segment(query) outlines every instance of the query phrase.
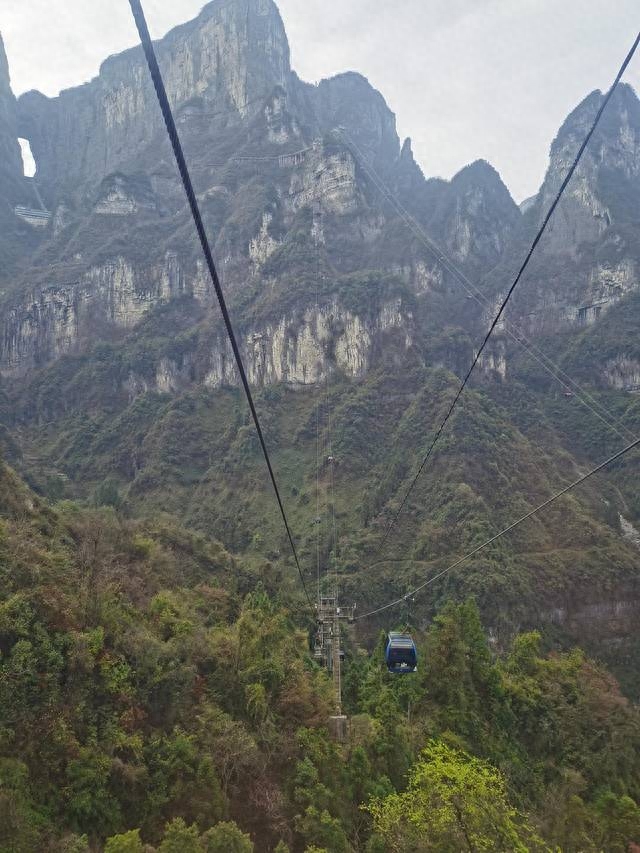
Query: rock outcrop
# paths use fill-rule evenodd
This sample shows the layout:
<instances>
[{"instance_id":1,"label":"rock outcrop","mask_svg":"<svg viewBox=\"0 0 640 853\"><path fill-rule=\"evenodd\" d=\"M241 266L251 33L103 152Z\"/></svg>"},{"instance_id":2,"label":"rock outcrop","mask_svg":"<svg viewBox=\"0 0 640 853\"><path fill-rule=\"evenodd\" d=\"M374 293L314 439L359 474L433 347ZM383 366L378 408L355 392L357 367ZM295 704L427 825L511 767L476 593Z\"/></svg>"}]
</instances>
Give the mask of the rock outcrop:
<instances>
[{"instance_id":1,"label":"rock outcrop","mask_svg":"<svg viewBox=\"0 0 640 853\"><path fill-rule=\"evenodd\" d=\"M156 97L141 48L136 48L105 60L97 78L83 86L64 91L56 98L48 98L37 92L29 92L19 99L19 115L22 135L29 139L39 166L40 182L54 196L76 192L80 186L97 182L144 152L163 128ZM254 115L277 85L286 86L290 76L289 47L280 15L272 0L251 0L247 3L230 3L225 0L215 0L206 6L195 20L174 29L155 46L171 103L181 116L191 112L197 117L242 120Z\"/></svg>"},{"instance_id":2,"label":"rock outcrop","mask_svg":"<svg viewBox=\"0 0 640 853\"><path fill-rule=\"evenodd\" d=\"M291 71L287 38L274 0L212 0L195 20L176 28L156 44L158 55L227 291L248 333L276 342L274 352L247 351L254 381L304 383L306 376L326 375L340 359L340 345L325 364L314 366L311 351L326 359L320 326L305 318L319 274L324 278L371 270L399 276L421 302L420 316L454 314L473 335L486 328L532 231L558 186L603 96L595 91L567 118L552 147L550 165L541 192L520 211L494 168L481 159L461 170L451 181L427 179L414 159L409 139L401 147L392 110L364 77L351 71L309 86ZM0 371L15 376L83 347L99 329L108 336L136 326L147 313L174 299L192 295L198 304L210 304L210 289L141 49L137 48L107 59L95 80L49 99L34 91L21 97L17 108L10 91L4 53L0 57L0 143L7 150L2 165L14 182L22 178L16 133L29 137L38 162L38 186L54 215L38 239L47 240L47 267L24 265L6 305ZM640 253L628 252L626 228L635 221L640 190L640 105L632 89L620 86L543 243L536 271L510 305L511 316L533 336L595 323L609 307L637 288ZM350 306L336 304L334 314L345 318L349 354L341 359L348 374L359 377L368 368L381 324L359 327ZM479 304L446 271L432 245L440 246L487 295ZM489 375L506 377L511 344L500 339L482 364ZM222 351L212 358L209 384L230 380ZM254 322L255 305L269 303L268 321ZM289 292L296 288L302 313L292 314ZM558 272L559 253L572 269ZM393 191L398 203L390 204L383 183ZM353 340L359 328L363 340L360 350ZM447 366L457 371L460 353ZM409 322L406 340L416 337Z\"/></svg>"},{"instance_id":3,"label":"rock outcrop","mask_svg":"<svg viewBox=\"0 0 640 853\"><path fill-rule=\"evenodd\" d=\"M375 168L387 172L391 164L397 160L400 149L399 139L397 134L395 116L380 93L361 75L353 72L348 72L322 81L312 92L315 110L320 122L320 127L326 129L343 128L349 138L362 152Z\"/></svg>"},{"instance_id":4,"label":"rock outcrop","mask_svg":"<svg viewBox=\"0 0 640 853\"><path fill-rule=\"evenodd\" d=\"M253 384L261 386L283 382L293 386L316 385L324 382L331 373L338 371L351 378L362 378L370 368L387 335L392 334L401 351L408 349L412 342L410 331L413 319L400 300L392 300L383 304L375 315L363 316L344 308L337 299L327 305L282 317L279 321L244 333L242 343L243 354L249 380ZM237 373L228 340L219 338L211 353L211 367L205 378L205 384L211 387L238 384Z\"/></svg>"},{"instance_id":5,"label":"rock outcrop","mask_svg":"<svg viewBox=\"0 0 640 853\"><path fill-rule=\"evenodd\" d=\"M15 98L11 89L8 63L3 42L0 35L0 206L5 207L4 214L6 218L7 207L11 207L22 200L23 192L23 165L18 140L17 111Z\"/></svg>"},{"instance_id":6,"label":"rock outcrop","mask_svg":"<svg viewBox=\"0 0 640 853\"><path fill-rule=\"evenodd\" d=\"M640 192L640 103L634 91L629 85L619 84L586 150L553 220L543 246L545 251L561 254L576 253L583 244L599 240L611 226L620 226L637 219L637 199ZM541 219L559 188L605 96L599 91L594 91L566 119L551 147L550 164L536 204L537 218Z\"/></svg>"},{"instance_id":7,"label":"rock outcrop","mask_svg":"<svg viewBox=\"0 0 640 853\"><path fill-rule=\"evenodd\" d=\"M631 86L619 84L540 243L534 260L527 273L527 286L519 288L509 308L509 315L532 335L557 334L571 328L592 326L622 299L640 288L640 255L637 230L640 193L640 101ZM522 227L506 257L502 278L503 289L521 260L568 171L604 97L598 90L590 94L566 119L551 147L550 165L540 191L535 199L527 201Z\"/></svg>"},{"instance_id":8,"label":"rock outcrop","mask_svg":"<svg viewBox=\"0 0 640 853\"><path fill-rule=\"evenodd\" d=\"M454 260L462 264L470 264L477 269L490 269L500 260L511 240L515 229L520 223L521 213L495 169L487 161L479 160L460 171L452 180L446 193L442 194L430 224L433 231Z\"/></svg>"},{"instance_id":9,"label":"rock outcrop","mask_svg":"<svg viewBox=\"0 0 640 853\"><path fill-rule=\"evenodd\" d=\"M78 278L77 282L64 285L45 285L26 295L21 302L5 314L0 345L0 372L7 376L19 376L67 353L76 352L84 344L90 344L98 327L105 334L111 326L114 330L133 328L151 308L188 294L204 302L208 297L208 290L203 290L200 279L185 280L175 255L168 253L162 263L148 267L135 267L125 257L116 257L111 263L91 268Z\"/></svg>"},{"instance_id":10,"label":"rock outcrop","mask_svg":"<svg viewBox=\"0 0 640 853\"><path fill-rule=\"evenodd\" d=\"M182 267L176 254L168 252L162 262L151 266L135 266L123 256L101 267L92 267L74 283L64 286L43 286L27 296L5 316L0 343L0 375L17 378L66 354L78 352L90 346L97 329L103 335L133 329L152 308L188 296L204 308L212 304L212 285L202 265L198 265L195 273ZM381 348L384 335L391 332L401 353L412 345L412 314L399 298L384 300L374 313L362 306L361 312L346 309L335 297L327 305L291 311L273 320L241 327L241 347L250 382L258 386L282 382L292 385L313 385L325 380L335 370L353 378L364 377ZM149 383L144 377L130 376L133 389L172 391L194 381L213 387L238 385L239 381L230 345L218 322L214 319L215 341L199 370L193 370L188 356L178 364L162 356L156 362L156 383Z\"/></svg>"}]
</instances>

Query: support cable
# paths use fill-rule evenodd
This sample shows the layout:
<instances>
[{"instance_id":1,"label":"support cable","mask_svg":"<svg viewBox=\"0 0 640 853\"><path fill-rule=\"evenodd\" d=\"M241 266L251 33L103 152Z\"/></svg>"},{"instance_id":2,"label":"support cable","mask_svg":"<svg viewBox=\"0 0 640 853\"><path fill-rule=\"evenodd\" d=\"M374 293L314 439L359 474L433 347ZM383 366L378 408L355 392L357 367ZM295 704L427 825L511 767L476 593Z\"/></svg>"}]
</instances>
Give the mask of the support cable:
<instances>
[{"instance_id":1,"label":"support cable","mask_svg":"<svg viewBox=\"0 0 640 853\"><path fill-rule=\"evenodd\" d=\"M338 553L338 542L335 503L335 484L334 471L335 459L333 453L332 426L332 416L328 372L325 384L327 417L327 435L329 475L329 493L331 520L330 537L332 545L331 550L333 565L334 599L335 615L334 619L332 644L333 657L334 679L336 685L337 701L337 714L342 715L342 677L340 611Z\"/></svg>"},{"instance_id":2,"label":"support cable","mask_svg":"<svg viewBox=\"0 0 640 853\"><path fill-rule=\"evenodd\" d=\"M304 592L310 607L313 607L307 588L295 545L255 405L220 281L179 137L164 83L140 0L128 0L132 11L173 150L199 238L216 294L241 381L248 403L290 546Z\"/></svg>"},{"instance_id":3,"label":"support cable","mask_svg":"<svg viewBox=\"0 0 640 853\"><path fill-rule=\"evenodd\" d=\"M368 618L406 601L409 596L413 597L418 593L495 542L527 520L531 518L563 496L632 450L640 445L640 437L597 466L586 473L502 530L432 577L401 597L355 618L359 620Z\"/></svg>"},{"instance_id":4,"label":"support cable","mask_svg":"<svg viewBox=\"0 0 640 853\"><path fill-rule=\"evenodd\" d=\"M316 531L317 595L317 604L319 610L321 595L321 531L320 498L321 454L320 439L320 430L322 395L318 383L318 396L316 408L316 515L315 519ZM320 263L319 236L317 232L317 224L314 220L314 232L316 255L315 300L315 306L316 318L319 313L319 287Z\"/></svg>"},{"instance_id":5,"label":"support cable","mask_svg":"<svg viewBox=\"0 0 640 853\"><path fill-rule=\"evenodd\" d=\"M598 124L604 111L633 56L640 42L640 33L638 33L632 46L621 66L612 85L603 100L589 129L536 235L514 280L501 304L499 309L491 324L489 329L467 372L414 477L402 500L399 508L387 527L379 551L384 548L410 496L446 427L492 334L499 322L509 301L520 281L571 179Z\"/></svg>"},{"instance_id":6,"label":"support cable","mask_svg":"<svg viewBox=\"0 0 640 853\"><path fill-rule=\"evenodd\" d=\"M338 554L338 540L335 501L335 479L334 470L335 458L333 452L332 425L332 415L329 384L329 380L327 375L326 384L326 400L327 412L328 434L328 457L330 476L331 523L332 548L334 556L335 580L337 590L338 579L337 564L336 562Z\"/></svg>"},{"instance_id":7,"label":"support cable","mask_svg":"<svg viewBox=\"0 0 640 853\"><path fill-rule=\"evenodd\" d=\"M318 399L316 410L316 514L315 518L316 534L316 561L317 583L317 598L319 606L321 591L321 561L320 557L321 549L321 545L320 541L321 533L320 500L320 399Z\"/></svg>"},{"instance_id":8,"label":"support cable","mask_svg":"<svg viewBox=\"0 0 640 853\"><path fill-rule=\"evenodd\" d=\"M333 555L334 565L334 579L336 594L338 590L338 572L337 568L338 542L335 502L335 477L334 468L335 460L333 452L332 417L332 410L329 381L329 372L327 371L325 379L325 402L327 425L327 460L329 469L330 531L330 551ZM320 232L323 233L323 208L320 202L319 211L319 222ZM324 277L320 268L319 239L318 239L318 271L318 283L321 277L324 283Z\"/></svg>"}]
</instances>

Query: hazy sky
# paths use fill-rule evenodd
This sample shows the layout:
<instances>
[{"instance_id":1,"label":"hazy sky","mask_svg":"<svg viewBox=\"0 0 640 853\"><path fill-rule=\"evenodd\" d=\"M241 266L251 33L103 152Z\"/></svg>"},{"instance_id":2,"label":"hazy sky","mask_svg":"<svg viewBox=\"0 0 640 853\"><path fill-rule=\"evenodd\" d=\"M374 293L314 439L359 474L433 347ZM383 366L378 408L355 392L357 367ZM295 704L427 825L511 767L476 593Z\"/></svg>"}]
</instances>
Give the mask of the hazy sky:
<instances>
[{"instance_id":1,"label":"hazy sky","mask_svg":"<svg viewBox=\"0 0 640 853\"><path fill-rule=\"evenodd\" d=\"M546 167L549 145L566 114L593 88L607 88L640 26L639 0L278 0L292 48L292 64L301 77L312 82L346 69L361 71L381 91L396 114L400 134L412 136L416 157L427 175L448 177L479 156L492 162L518 201L537 191ZM16 94L35 87L50 95L95 76L102 59L137 42L127 0L0 0L0 29L5 40ZM196 15L203 0L146 0L145 6L153 37L159 37L174 25ZM640 57L636 57L625 79L640 91Z\"/></svg>"}]
</instances>

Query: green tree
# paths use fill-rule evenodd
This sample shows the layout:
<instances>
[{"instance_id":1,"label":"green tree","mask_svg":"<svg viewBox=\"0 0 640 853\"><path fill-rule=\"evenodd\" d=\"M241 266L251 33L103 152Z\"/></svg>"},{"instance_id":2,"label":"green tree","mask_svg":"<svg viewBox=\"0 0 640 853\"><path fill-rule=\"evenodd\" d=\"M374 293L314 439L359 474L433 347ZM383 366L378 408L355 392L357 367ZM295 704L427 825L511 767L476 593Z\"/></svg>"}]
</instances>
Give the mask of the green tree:
<instances>
[{"instance_id":1,"label":"green tree","mask_svg":"<svg viewBox=\"0 0 640 853\"><path fill-rule=\"evenodd\" d=\"M388 777L396 788L402 785L413 759L413 755L410 746L406 718L400 708L392 687L382 687L378 695L376 709L376 715L379 726L379 734L373 746L375 758L373 763L379 775Z\"/></svg>"},{"instance_id":2,"label":"green tree","mask_svg":"<svg viewBox=\"0 0 640 853\"><path fill-rule=\"evenodd\" d=\"M152 740L147 751L147 761L151 777L150 785L156 801L163 804L166 817L179 816L191 823L195 823L204 828L214 824L226 815L227 800L222 791L211 754L204 748L205 744L195 736L176 728L169 734Z\"/></svg>"},{"instance_id":3,"label":"green tree","mask_svg":"<svg viewBox=\"0 0 640 853\"><path fill-rule=\"evenodd\" d=\"M595 834L599 841L599 845L609 853L626 853L631 842L640 842L640 806L628 796L617 797L613 792L609 791L600 796L595 804L595 813L597 817L598 830Z\"/></svg>"},{"instance_id":4,"label":"green tree","mask_svg":"<svg viewBox=\"0 0 640 853\"><path fill-rule=\"evenodd\" d=\"M429 698L435 703L442 728L447 728L470 739L474 743L482 743L486 736L486 722L489 717L495 728L495 722L506 722L507 708L502 696L500 674L491 657L486 636L482 628L479 611L474 601L470 600L461 604L448 604L436 618L427 638L425 661L425 681Z\"/></svg>"},{"instance_id":5,"label":"green tree","mask_svg":"<svg viewBox=\"0 0 640 853\"><path fill-rule=\"evenodd\" d=\"M410 774L407 792L393 794L383 799L373 799L366 808L373 817L375 831L384 838L389 850L398 853L436 851L443 853L474 852L480 850L503 851L507 853L527 853L545 848L520 814L509 804L504 777L493 767L460 751L453 750L442 742L431 741Z\"/></svg>"},{"instance_id":6,"label":"green tree","mask_svg":"<svg viewBox=\"0 0 640 853\"><path fill-rule=\"evenodd\" d=\"M95 834L108 835L118 827L120 820L120 806L109 791L109 785L111 762L108 756L99 752L96 748L85 747L80 750L77 758L69 762L67 769L67 781L68 812L77 828Z\"/></svg>"},{"instance_id":7,"label":"green tree","mask_svg":"<svg viewBox=\"0 0 640 853\"><path fill-rule=\"evenodd\" d=\"M188 826L182 818L176 818L167 824L162 842L159 848L159 853L203 853L203 849L199 841L199 834L197 825Z\"/></svg>"},{"instance_id":8,"label":"green tree","mask_svg":"<svg viewBox=\"0 0 640 853\"><path fill-rule=\"evenodd\" d=\"M235 822L232 821L228 822L221 822L207 831L200 839L202 848L207 853L253 853L254 849L254 845L249 835L242 832Z\"/></svg>"},{"instance_id":9,"label":"green tree","mask_svg":"<svg viewBox=\"0 0 640 853\"><path fill-rule=\"evenodd\" d=\"M351 849L344 831L339 820L331 816L327 810L321 811L314 806L309 806L303 816L296 819L296 829L300 834L312 847L316 845L331 851L331 853L348 853Z\"/></svg>"},{"instance_id":10,"label":"green tree","mask_svg":"<svg viewBox=\"0 0 640 853\"><path fill-rule=\"evenodd\" d=\"M39 841L44 821L34 808L29 788L29 777L28 768L22 762L12 759L0 759L0 853L28 853L40 847Z\"/></svg>"},{"instance_id":11,"label":"green tree","mask_svg":"<svg viewBox=\"0 0 640 853\"><path fill-rule=\"evenodd\" d=\"M144 848L140 836L140 831L137 829L111 837L107 840L104 853L144 853Z\"/></svg>"}]
</instances>

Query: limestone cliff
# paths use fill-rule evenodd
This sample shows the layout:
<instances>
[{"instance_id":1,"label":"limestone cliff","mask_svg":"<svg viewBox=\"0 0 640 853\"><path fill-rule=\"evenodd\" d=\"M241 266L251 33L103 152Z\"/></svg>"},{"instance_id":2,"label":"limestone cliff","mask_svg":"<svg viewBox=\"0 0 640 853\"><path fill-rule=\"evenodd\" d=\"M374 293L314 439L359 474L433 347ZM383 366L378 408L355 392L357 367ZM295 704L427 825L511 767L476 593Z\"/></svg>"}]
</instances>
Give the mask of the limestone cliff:
<instances>
[{"instance_id":1,"label":"limestone cliff","mask_svg":"<svg viewBox=\"0 0 640 853\"><path fill-rule=\"evenodd\" d=\"M35 250L42 236L14 214L14 210L17 205L32 207L37 204L32 188L23 175L23 164L18 139L18 126L16 100L11 89L8 63L3 42L0 35L0 292L4 289L26 265L27 259Z\"/></svg>"},{"instance_id":2,"label":"limestone cliff","mask_svg":"<svg viewBox=\"0 0 640 853\"><path fill-rule=\"evenodd\" d=\"M314 104L321 126L325 128L344 128L351 139L376 168L386 172L399 155L400 147L396 127L395 116L389 108L381 94L371 87L370 83L360 74L349 72L321 81L313 93Z\"/></svg>"},{"instance_id":3,"label":"limestone cliff","mask_svg":"<svg viewBox=\"0 0 640 853\"><path fill-rule=\"evenodd\" d=\"M430 224L434 232L451 257L460 264L470 263L478 269L489 269L499 261L510 243L515 229L520 224L521 214L496 170L487 161L479 160L463 169L452 179L449 191L440 198Z\"/></svg>"},{"instance_id":4,"label":"limestone cliff","mask_svg":"<svg viewBox=\"0 0 640 853\"><path fill-rule=\"evenodd\" d=\"M277 341L283 327L288 341L309 339L312 322L304 319L318 284L371 270L400 277L419 300L418 313L430 331L417 335L423 358L431 359L429 335L452 316L474 337L487 326L489 307L498 304L528 237L557 186L602 97L595 92L568 117L552 147L550 167L542 189L523 216L495 170L483 160L469 165L450 181L426 178L414 159L409 139L400 147L393 111L363 76L351 71L309 86L290 69L288 41L273 0L213 0L195 20L174 29L156 47L228 296L246 333ZM15 376L81 349L98 333L111 338L169 301L191 296L199 304L211 305L210 289L200 265L200 253L140 48L107 59L95 80L50 99L33 92L20 98L17 120L4 60L0 72L5 134L14 153L17 129L30 139L38 162L38 186L55 215L40 239L46 241L46 263L25 264L4 295L4 334L0 354L0 371ZM638 193L640 106L631 88L621 86L544 241L542 258L529 284L517 294L510 312L533 335L596 322L605 310L637 287L639 252L628 251L628 236L620 230L632 223ZM381 190L381 181L391 187L403 210L489 295L485 306L468 297ZM275 350L255 358L268 366L251 371L257 382L300 381L302 376L328 374L330 362L315 369L307 356L286 357ZM483 363L489 373L506 377L511 353L503 340ZM367 355L345 358L346 372L359 376L371 361ZM362 352L376 351L377 324L362 331ZM446 346L449 369L458 370L469 354ZM230 377L212 355L211 384ZM336 295L335 315L350 318L354 313ZM562 251L573 269L557 271L556 255ZM323 359L322 334L317 328L311 338ZM416 337L407 320L406 340Z\"/></svg>"},{"instance_id":5,"label":"limestone cliff","mask_svg":"<svg viewBox=\"0 0 640 853\"><path fill-rule=\"evenodd\" d=\"M0 375L17 378L63 355L77 353L92 345L96 331L104 337L134 329L150 310L185 297L206 308L213 304L212 286L202 264L184 268L176 254L169 251L160 264L136 266L123 256L107 264L87 270L75 284L43 286L28 295L4 316L0 341ZM391 333L401 353L412 345L412 313L400 297L383 299L376 310L348 310L337 297L319 306L302 307L256 324L238 323L242 351L250 383L260 386L283 382L295 386L319 384L336 371L356 379L365 375ZM172 393L196 381L212 388L240 384L231 349L215 310L212 320L214 342L208 345L204 355L197 358L196 349L181 354L180 362L160 354L152 363L154 379L131 372L125 384L131 395L150 390Z\"/></svg>"},{"instance_id":6,"label":"limestone cliff","mask_svg":"<svg viewBox=\"0 0 640 853\"><path fill-rule=\"evenodd\" d=\"M321 386L334 373L353 379L363 378L379 357L382 347L395 346L402 355L411 345L411 317L398 299L382 304L379 314L363 317L345 309L339 302L333 301L327 305L282 317L278 321L241 331L240 346L249 382L258 388L282 382L294 388ZM132 370L125 383L131 398L151 390L174 394L191 386L194 380L209 388L233 387L240 383L228 338L220 331L207 349L204 360L193 353L182 353L178 359L161 357L150 380Z\"/></svg>"},{"instance_id":7,"label":"limestone cliff","mask_svg":"<svg viewBox=\"0 0 640 853\"><path fill-rule=\"evenodd\" d=\"M637 230L640 193L640 101L631 86L619 84L551 221L527 274L527 286L519 288L509 308L509 316L532 335L557 334L575 328L592 326L620 301L640 288L640 243ZM550 164L542 187L536 198L527 202L521 226L517 231L500 273L493 278L501 281L503 294L568 171L603 99L602 92L592 92L566 119L551 147Z\"/></svg>"},{"instance_id":8,"label":"limestone cliff","mask_svg":"<svg viewBox=\"0 0 640 853\"><path fill-rule=\"evenodd\" d=\"M588 146L555 216L544 243L545 251L565 254L569 251L576 253L584 243L592 242L603 236L609 227L618 226L637 219L637 196L640 191L640 103L634 91L629 85L619 84ZM550 204L575 156L578 148L585 136L604 97L601 92L597 91L590 94L568 117L560 129L551 149L549 168L538 198L536 213L539 220Z\"/></svg>"},{"instance_id":9,"label":"limestone cliff","mask_svg":"<svg viewBox=\"0 0 640 853\"><path fill-rule=\"evenodd\" d=\"M5 375L21 375L66 353L75 352L84 344L90 343L97 328L106 336L110 326L113 330L133 328L151 308L186 295L205 303L209 296L208 286L198 277L185 282L175 255L168 253L162 262L150 267L134 267L128 259L120 256L101 266L92 267L78 277L77 281L66 285L44 284L27 295L4 315L2 339L0 346L0 371Z\"/></svg>"},{"instance_id":10,"label":"limestone cliff","mask_svg":"<svg viewBox=\"0 0 640 853\"><path fill-rule=\"evenodd\" d=\"M23 167L18 140L16 102L10 84L9 68L3 42L0 35L0 205L5 208L4 214L6 219L6 208L12 206L22 200L23 191L22 186Z\"/></svg>"},{"instance_id":11,"label":"limestone cliff","mask_svg":"<svg viewBox=\"0 0 640 853\"><path fill-rule=\"evenodd\" d=\"M19 98L19 115L23 135L29 138L38 164L41 183L53 194L73 192L81 185L98 181L144 150L163 126L155 95L141 48L136 48L105 60L97 78L83 86L62 92L59 97L50 99L34 91ZM285 85L290 74L288 44L279 12L272 0L252 0L230 3L225 0L215 0L206 6L195 20L176 28L155 45L173 108L206 117L243 118L255 114L276 85Z\"/></svg>"}]
</instances>

